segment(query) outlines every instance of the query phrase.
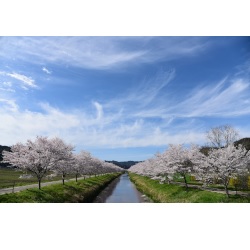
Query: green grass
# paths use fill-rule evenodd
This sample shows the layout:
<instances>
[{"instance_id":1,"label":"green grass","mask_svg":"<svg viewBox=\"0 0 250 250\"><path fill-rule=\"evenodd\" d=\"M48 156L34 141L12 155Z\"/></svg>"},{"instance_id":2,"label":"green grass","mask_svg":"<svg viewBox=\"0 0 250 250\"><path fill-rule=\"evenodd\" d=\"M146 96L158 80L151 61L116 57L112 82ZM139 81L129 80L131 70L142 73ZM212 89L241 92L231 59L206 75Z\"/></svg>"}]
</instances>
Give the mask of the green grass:
<instances>
[{"instance_id":1,"label":"green grass","mask_svg":"<svg viewBox=\"0 0 250 250\"><path fill-rule=\"evenodd\" d=\"M24 174L23 173L22 171L13 169L14 168L0 168L0 189L10 187L14 186L12 185L19 186L27 185L31 184L38 183L37 178L35 177L28 179L19 179L20 175ZM45 176L42 180L42 183L47 182L59 180L61 180L61 176L57 176L49 180L45 179L47 178ZM75 175L74 175L70 174L72 175L67 175L65 179L67 180L70 179L75 178ZM48 175L52 173L53 172L48 172Z\"/></svg>"},{"instance_id":2,"label":"green grass","mask_svg":"<svg viewBox=\"0 0 250 250\"><path fill-rule=\"evenodd\" d=\"M44 187L40 190L38 188L34 188L19 192L15 193L0 195L0 203L62 203L69 202L67 203L86 202L91 202L98 194L101 190L109 184L109 183L120 175L120 173L116 173L112 174L108 174L100 176L94 177L89 178L84 180L78 180L78 182L72 181L65 183L65 185L59 184L55 184Z\"/></svg>"},{"instance_id":3,"label":"green grass","mask_svg":"<svg viewBox=\"0 0 250 250\"><path fill-rule=\"evenodd\" d=\"M14 182L16 182L21 181L17 178L23 173L19 171L15 171L14 169L6 168L0 168L0 188L3 188L12 186Z\"/></svg>"},{"instance_id":4,"label":"green grass","mask_svg":"<svg viewBox=\"0 0 250 250\"><path fill-rule=\"evenodd\" d=\"M151 179L147 177L140 176L132 173L128 173L132 182L134 182L139 191L141 191L155 202L162 203L250 203L250 197L243 197L234 195L230 195L229 199L225 194L216 193L192 188L186 191L185 187L177 185L171 184L159 184L159 182Z\"/></svg>"},{"instance_id":5,"label":"green grass","mask_svg":"<svg viewBox=\"0 0 250 250\"><path fill-rule=\"evenodd\" d=\"M186 175L187 182L188 184L197 185L201 185L199 186L203 185L203 183L199 181L195 180L193 180L193 179L190 175ZM221 184L211 184L209 185L208 186L208 187L213 188L224 190L226 188ZM176 182L184 183L184 179L178 174L175 174L174 177L173 181ZM234 185L230 185L230 183L229 182L228 190L235 191L235 187ZM249 191L249 187L248 189L241 188L243 187L238 187L238 191Z\"/></svg>"}]
</instances>

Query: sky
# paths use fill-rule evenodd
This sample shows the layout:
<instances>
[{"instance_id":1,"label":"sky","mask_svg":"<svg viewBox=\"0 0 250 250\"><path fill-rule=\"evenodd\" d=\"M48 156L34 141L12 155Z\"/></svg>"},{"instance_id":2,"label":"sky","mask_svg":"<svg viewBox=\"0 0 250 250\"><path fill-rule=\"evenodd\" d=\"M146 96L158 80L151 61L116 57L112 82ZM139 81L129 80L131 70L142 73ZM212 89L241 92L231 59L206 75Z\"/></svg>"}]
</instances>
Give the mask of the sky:
<instances>
[{"instance_id":1,"label":"sky","mask_svg":"<svg viewBox=\"0 0 250 250\"><path fill-rule=\"evenodd\" d=\"M141 161L152 157L155 153L164 151L170 143L197 144L206 145L205 132L213 127L228 124L238 130L241 137L250 137L250 37L218 36L209 37L173 36L69 36L30 36L2 36L0 42L0 145L12 145L18 142L25 142L38 136L59 137L75 146L75 152L87 150L100 159L121 161L134 160Z\"/></svg>"},{"instance_id":2,"label":"sky","mask_svg":"<svg viewBox=\"0 0 250 250\"><path fill-rule=\"evenodd\" d=\"M249 35L249 9L246 0L231 1L165 0L134 1L96 0L88 1L70 0L50 1L13 0L1 2L2 10L0 17L1 24L0 55L0 145L10 145L33 138L37 135L58 136L75 145L77 151L84 149L88 150L98 157L110 160L143 160L151 157L158 151L163 151L169 143L205 143L204 132L212 126L228 123L239 129L242 137L250 137L249 120L249 43L247 38L234 36ZM84 205L84 212L91 216L82 216L83 206L64 207L53 204L45 207L37 204L36 209L33 205L17 206L23 217L16 213L16 206L3 206L4 212L11 215L3 217L4 228L8 228L18 220L27 230L36 226L34 218L39 210L41 225L49 219L55 222L51 228L51 235L60 237L66 234L61 220L70 212L70 218L62 222L72 228L72 221L86 225L81 231L72 229L60 246L63 249L75 243L76 248L79 244L74 239L87 228L84 244L91 247L96 237L96 223L104 224L109 230L99 232L101 248L111 236L119 243L121 232L127 233L127 228L130 227L130 235L139 247L151 245L161 247L166 245L165 239L166 229L169 236L168 245L175 246L180 237L179 226L186 218L183 208L192 216L192 223L188 226L195 230L198 225L204 228L196 238L196 242L203 243L212 232L219 245L225 248L225 241L220 239L227 237L230 232L226 230L222 232L214 227L214 222L219 220L230 229L235 221L244 221L248 213L248 207L240 205L240 213L234 213L235 207L208 206L202 203L202 210L191 204L164 204L152 207L125 203L106 206L96 207ZM242 231L228 247L246 245L247 234L242 237ZM160 228L164 223L168 225L164 230L158 230L155 235L147 228ZM185 232L182 236L184 245L194 235ZM95 36L126 35L130 37L85 37L89 35ZM6 233L4 238L7 246L13 237ZM17 245L27 235L17 234ZM141 226L131 228L131 218ZM54 241L54 237L48 242L58 248L58 241ZM36 244L38 230L33 230L36 234L31 237ZM124 246L131 245L130 241L123 241ZM150 240L145 241L140 240L146 235ZM160 231L164 232L164 237L159 237ZM21 37L31 34L35 37ZM149 37L158 35L167 37ZM168 37L176 35L186 37ZM165 216L166 212L174 216ZM78 37L61 37L70 35ZM146 218L147 226L143 226ZM187 37L192 35L201 37ZM205 37L211 35L218 37Z\"/></svg>"}]
</instances>

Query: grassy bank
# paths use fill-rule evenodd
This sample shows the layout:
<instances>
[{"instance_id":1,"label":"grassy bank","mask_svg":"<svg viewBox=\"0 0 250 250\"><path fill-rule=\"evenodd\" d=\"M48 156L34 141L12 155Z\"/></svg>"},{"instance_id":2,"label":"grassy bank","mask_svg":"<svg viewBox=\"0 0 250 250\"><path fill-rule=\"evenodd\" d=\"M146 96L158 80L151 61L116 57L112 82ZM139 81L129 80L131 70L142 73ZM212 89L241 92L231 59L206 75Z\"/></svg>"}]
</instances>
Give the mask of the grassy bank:
<instances>
[{"instance_id":1,"label":"grassy bank","mask_svg":"<svg viewBox=\"0 0 250 250\"><path fill-rule=\"evenodd\" d=\"M60 184L56 184L44 187L40 191L38 188L34 188L19 192L15 193L0 195L0 202L3 203L62 203L69 202L67 203L84 202L91 202L98 194L101 190L109 184L109 183L120 175L120 173L115 173L113 174L108 174L100 176L94 177L89 178L84 180L78 180L78 182L72 181L65 183L65 185Z\"/></svg>"},{"instance_id":2,"label":"grassy bank","mask_svg":"<svg viewBox=\"0 0 250 250\"><path fill-rule=\"evenodd\" d=\"M242 197L234 195L230 195L230 198L227 198L225 194L216 193L197 189L189 188L188 193L184 187L178 185L170 184L159 184L159 182L151 179L147 177L140 176L135 174L129 173L130 178L132 182L134 182L138 190L142 192L150 198L155 202L162 203L229 203L227 202L236 203L250 203L250 198Z\"/></svg>"},{"instance_id":3,"label":"grassy bank","mask_svg":"<svg viewBox=\"0 0 250 250\"><path fill-rule=\"evenodd\" d=\"M0 189L5 188L16 186L21 186L33 184L38 182L36 177L33 177L29 179L19 179L20 175L25 174L21 171L16 169L10 168L0 168ZM45 176L42 180L42 183L52 181L61 180L61 176L57 176L50 179L47 179ZM65 180L69 180L70 179L75 178L75 175L71 174L66 176ZM52 173L53 172L48 172L48 175Z\"/></svg>"}]
</instances>

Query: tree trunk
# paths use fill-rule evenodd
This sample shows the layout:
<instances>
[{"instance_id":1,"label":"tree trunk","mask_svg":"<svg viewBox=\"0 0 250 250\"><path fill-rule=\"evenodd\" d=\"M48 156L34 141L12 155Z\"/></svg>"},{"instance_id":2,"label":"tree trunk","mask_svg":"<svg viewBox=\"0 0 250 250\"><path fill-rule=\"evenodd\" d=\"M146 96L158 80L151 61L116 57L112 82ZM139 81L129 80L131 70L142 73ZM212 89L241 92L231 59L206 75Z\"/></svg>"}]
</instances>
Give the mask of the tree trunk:
<instances>
[{"instance_id":1,"label":"tree trunk","mask_svg":"<svg viewBox=\"0 0 250 250\"><path fill-rule=\"evenodd\" d=\"M226 194L229 199L229 194L227 184L225 187Z\"/></svg>"},{"instance_id":2,"label":"tree trunk","mask_svg":"<svg viewBox=\"0 0 250 250\"><path fill-rule=\"evenodd\" d=\"M39 191L41 188L41 179L39 179L38 181Z\"/></svg>"},{"instance_id":3,"label":"tree trunk","mask_svg":"<svg viewBox=\"0 0 250 250\"><path fill-rule=\"evenodd\" d=\"M224 184L227 197L229 198L229 194L228 187L230 179L228 178L227 177L224 181Z\"/></svg>"},{"instance_id":4,"label":"tree trunk","mask_svg":"<svg viewBox=\"0 0 250 250\"><path fill-rule=\"evenodd\" d=\"M62 182L64 186L65 177L65 174L62 174Z\"/></svg>"},{"instance_id":5,"label":"tree trunk","mask_svg":"<svg viewBox=\"0 0 250 250\"><path fill-rule=\"evenodd\" d=\"M77 181L77 173L76 175L76 183Z\"/></svg>"},{"instance_id":6,"label":"tree trunk","mask_svg":"<svg viewBox=\"0 0 250 250\"><path fill-rule=\"evenodd\" d=\"M14 180L13 185L12 193L14 193L15 182Z\"/></svg>"},{"instance_id":7,"label":"tree trunk","mask_svg":"<svg viewBox=\"0 0 250 250\"><path fill-rule=\"evenodd\" d=\"M185 173L183 176L184 178L185 183L186 191L188 191L188 187L186 177Z\"/></svg>"}]
</instances>

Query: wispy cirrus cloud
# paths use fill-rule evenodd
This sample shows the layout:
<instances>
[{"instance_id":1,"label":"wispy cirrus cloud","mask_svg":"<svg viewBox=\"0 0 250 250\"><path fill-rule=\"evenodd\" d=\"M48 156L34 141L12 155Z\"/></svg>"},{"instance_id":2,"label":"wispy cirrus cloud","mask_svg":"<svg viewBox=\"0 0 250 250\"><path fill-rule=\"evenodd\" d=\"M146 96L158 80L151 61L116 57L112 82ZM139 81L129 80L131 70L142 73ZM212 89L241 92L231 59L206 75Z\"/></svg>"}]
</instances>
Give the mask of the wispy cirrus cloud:
<instances>
[{"instance_id":1,"label":"wispy cirrus cloud","mask_svg":"<svg viewBox=\"0 0 250 250\"><path fill-rule=\"evenodd\" d=\"M0 75L4 77L4 78L8 80L9 81L3 81L2 85L4 86L8 86L10 90L12 86L13 88L13 84L12 80L14 79L17 80L17 81L23 89L27 90L29 88L38 88L37 84L36 84L34 79L32 77L26 76L25 75L14 72L11 73L3 71L0 71Z\"/></svg>"},{"instance_id":2,"label":"wispy cirrus cloud","mask_svg":"<svg viewBox=\"0 0 250 250\"><path fill-rule=\"evenodd\" d=\"M140 49L132 50L124 48L122 49L116 41L116 38L108 37L38 37L25 37L11 38L2 38L9 41L1 41L6 48L0 52L4 56L8 56L13 55L13 57L23 60L30 60L30 58L35 58L37 63L45 62L52 63L56 63L64 65L68 65L77 67L95 69L105 69L135 60L145 54L145 51ZM15 53L17 51L20 53Z\"/></svg>"},{"instance_id":3,"label":"wispy cirrus cloud","mask_svg":"<svg viewBox=\"0 0 250 250\"><path fill-rule=\"evenodd\" d=\"M2 101L7 105L0 105L1 119L0 127L1 135L1 142L7 145L11 145L19 141L23 142L29 139L35 138L36 135L55 136L59 136L68 141L83 148L84 147L114 148L119 147L140 147L165 145L170 142L176 142L179 140L201 139L200 135L195 132L172 134L162 130L158 127L153 127L148 123L142 119L138 119L129 122L127 121L120 122L112 120L112 123L104 124L102 123L103 119L108 121L109 117L104 117L98 120L98 119L87 112L87 110L68 111L68 112L58 109L47 104L41 104L42 112L36 112L29 110L20 110L18 106L11 108L14 101L1 100Z\"/></svg>"},{"instance_id":4,"label":"wispy cirrus cloud","mask_svg":"<svg viewBox=\"0 0 250 250\"><path fill-rule=\"evenodd\" d=\"M248 79L238 78L230 79L226 77L217 83L209 84L206 86L199 86L189 92L184 99L180 100L176 94L176 99L171 98L171 102L166 100L170 99L166 96L162 98L160 104L151 106L151 108L140 110L135 114L139 117L150 118L150 117L173 118L180 118L187 117L185 118L200 117L230 117L250 114L250 105L249 107L250 99L249 95L250 89L250 82Z\"/></svg>"},{"instance_id":5,"label":"wispy cirrus cloud","mask_svg":"<svg viewBox=\"0 0 250 250\"><path fill-rule=\"evenodd\" d=\"M250 114L250 107L247 103L250 101L249 94L250 88L250 84L249 80L245 79L228 79L226 78L216 84L198 88L194 91L191 94L187 99L181 102L174 107L169 109L168 112L173 115L184 117L225 117L229 117L245 115Z\"/></svg>"},{"instance_id":6,"label":"wispy cirrus cloud","mask_svg":"<svg viewBox=\"0 0 250 250\"><path fill-rule=\"evenodd\" d=\"M15 89L12 88L12 83L10 82L0 82L0 90L8 92L15 92Z\"/></svg>"},{"instance_id":7,"label":"wispy cirrus cloud","mask_svg":"<svg viewBox=\"0 0 250 250\"><path fill-rule=\"evenodd\" d=\"M164 92L164 88L166 89L167 85L175 78L175 69L171 69L169 70L161 70L156 73L154 77L150 77L143 80L136 86L119 95L115 98L111 99L103 104L104 107L108 109L115 109L123 111L129 110L133 105L133 110L139 109L143 110L148 105L152 106L152 102L156 103L160 101L159 99L159 95Z\"/></svg>"},{"instance_id":8,"label":"wispy cirrus cloud","mask_svg":"<svg viewBox=\"0 0 250 250\"><path fill-rule=\"evenodd\" d=\"M242 135L249 136L248 120L250 113L250 103L249 60L243 50L247 48L242 38L174 37L2 37L0 41L0 114L0 144L8 145L34 138L38 135L59 136L71 143L77 145L78 149L89 148L104 150L120 148L124 152L129 148L135 155L139 146L143 149L166 147L168 143L205 143L205 132L209 127L229 123L236 127Z\"/></svg>"},{"instance_id":9,"label":"wispy cirrus cloud","mask_svg":"<svg viewBox=\"0 0 250 250\"><path fill-rule=\"evenodd\" d=\"M195 122L197 118L202 119L205 117L230 117L234 116L239 117L250 114L249 102L250 83L248 79L242 78L234 78L227 76L221 80L212 84L204 85L199 85L183 95L181 100L177 94L170 91L171 85L176 84L175 79L176 74L175 70L165 71L161 71L154 77L142 80L138 87L129 89L124 93L108 100L96 100L91 102L90 106L80 109L71 109L65 110L54 107L47 103L39 103L41 111L21 110L14 99L0 98L0 104L1 120L0 127L3 142L8 145L31 138L34 138L36 135L59 136L72 143L84 147L114 148L119 147L136 147L163 146L169 143L202 143L205 141L204 134L204 127ZM241 128L246 134L247 129Z\"/></svg>"},{"instance_id":10,"label":"wispy cirrus cloud","mask_svg":"<svg viewBox=\"0 0 250 250\"><path fill-rule=\"evenodd\" d=\"M163 37L4 37L0 42L4 49L0 51L2 57L26 60L32 60L36 63L55 63L90 69L112 69L145 63L151 63L163 60L167 61L184 56L192 56L202 52L209 48L209 39L201 37L188 37L184 39L181 37L170 37L166 39ZM44 67L43 71L49 74L50 71ZM158 50L152 50L152 47L156 47Z\"/></svg>"},{"instance_id":11,"label":"wispy cirrus cloud","mask_svg":"<svg viewBox=\"0 0 250 250\"><path fill-rule=\"evenodd\" d=\"M99 120L101 120L103 117L103 108L101 104L97 102L94 102L93 104L95 107L97 111L97 115L96 119Z\"/></svg>"},{"instance_id":12,"label":"wispy cirrus cloud","mask_svg":"<svg viewBox=\"0 0 250 250\"><path fill-rule=\"evenodd\" d=\"M23 87L25 88L29 87L33 88L37 88L37 86L34 80L35 79L33 79L30 77L20 74L13 72L15 73L7 73L6 75L18 80L21 81Z\"/></svg>"}]
</instances>

